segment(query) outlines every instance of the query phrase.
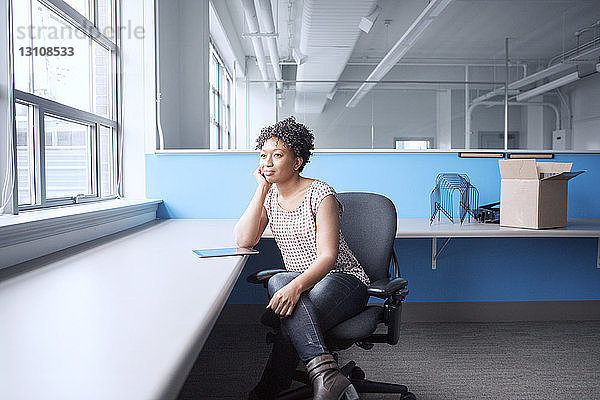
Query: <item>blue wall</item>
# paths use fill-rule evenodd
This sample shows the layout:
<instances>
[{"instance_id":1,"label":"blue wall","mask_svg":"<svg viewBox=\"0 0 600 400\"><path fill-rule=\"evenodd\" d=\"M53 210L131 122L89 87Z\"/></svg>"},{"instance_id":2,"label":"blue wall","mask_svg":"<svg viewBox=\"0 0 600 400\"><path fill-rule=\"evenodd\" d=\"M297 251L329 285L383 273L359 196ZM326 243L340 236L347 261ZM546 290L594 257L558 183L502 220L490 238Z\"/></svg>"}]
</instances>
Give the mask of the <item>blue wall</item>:
<instances>
[{"instance_id":1,"label":"blue wall","mask_svg":"<svg viewBox=\"0 0 600 400\"><path fill-rule=\"evenodd\" d=\"M426 239L397 239L395 245L401 261L403 276L408 279L411 293L407 301L481 301L600 300L600 269L596 268L597 240L592 238L547 239L516 238L512 239L453 239L438 259L438 270L431 271L431 241ZM438 172L466 173L480 192L480 205L499 200L500 180L497 159L461 159L455 154L400 154L316 154L305 169L304 175L326 181L338 191L367 191L385 194L395 203L399 217L429 217L429 195ZM165 200L159 211L160 218L239 218L254 193L256 184L252 173L259 162L256 154L211 154L207 155L146 155L147 197ZM600 155L557 155L554 161L574 162L573 170L588 170L569 182L568 217L600 217ZM242 276L269 265L282 265L273 240L264 240L258 245L263 250L261 256L250 258ZM233 303L261 303L265 300L262 288L250 286L240 279L229 301Z\"/></svg>"}]
</instances>

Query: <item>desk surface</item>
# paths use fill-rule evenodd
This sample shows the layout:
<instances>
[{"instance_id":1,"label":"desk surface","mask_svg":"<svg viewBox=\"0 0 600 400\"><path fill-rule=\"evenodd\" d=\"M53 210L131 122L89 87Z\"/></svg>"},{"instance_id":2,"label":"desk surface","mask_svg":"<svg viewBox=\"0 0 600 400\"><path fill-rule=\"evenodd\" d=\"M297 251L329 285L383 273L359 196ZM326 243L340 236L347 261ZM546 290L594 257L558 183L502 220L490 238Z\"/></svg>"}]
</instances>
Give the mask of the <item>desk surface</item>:
<instances>
[{"instance_id":1,"label":"desk surface","mask_svg":"<svg viewBox=\"0 0 600 400\"><path fill-rule=\"evenodd\" d=\"M0 399L102 399L168 399L176 396L212 328L242 269L245 259L239 256L207 259L201 259L192 253L192 248L233 246L232 232L235 221L185 220L168 220L154 222L93 245L85 245L23 264L27 272L0 280Z\"/></svg>"},{"instance_id":2,"label":"desk surface","mask_svg":"<svg viewBox=\"0 0 600 400\"><path fill-rule=\"evenodd\" d=\"M398 218L396 238L424 238L441 237L445 238L452 237L600 237L600 218L568 219L568 226L564 228L546 229L539 230L518 228L502 227L497 224L467 223L462 224L458 223L453 224L447 220L444 220L430 224L428 218ZM268 226L262 237L265 238L273 238L273 235Z\"/></svg>"},{"instance_id":3,"label":"desk surface","mask_svg":"<svg viewBox=\"0 0 600 400\"><path fill-rule=\"evenodd\" d=\"M434 237L600 237L600 219L568 219L568 226L563 228L543 229L528 229L520 228L502 227L498 224L487 224L474 222L470 223L466 222L462 224L458 223L453 224L446 220L430 224L428 219L399 219L398 222L396 237L425 237L429 238Z\"/></svg>"}]
</instances>

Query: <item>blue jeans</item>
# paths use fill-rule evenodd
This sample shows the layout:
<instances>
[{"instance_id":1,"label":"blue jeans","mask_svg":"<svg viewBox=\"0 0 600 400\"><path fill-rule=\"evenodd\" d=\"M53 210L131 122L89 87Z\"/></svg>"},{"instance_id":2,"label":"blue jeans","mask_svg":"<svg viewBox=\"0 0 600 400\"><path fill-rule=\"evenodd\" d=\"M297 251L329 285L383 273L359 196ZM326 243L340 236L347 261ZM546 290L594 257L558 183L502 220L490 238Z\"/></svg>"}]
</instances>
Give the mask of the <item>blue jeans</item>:
<instances>
[{"instance_id":1,"label":"blue jeans","mask_svg":"<svg viewBox=\"0 0 600 400\"><path fill-rule=\"evenodd\" d=\"M265 398L269 398L290 385L292 376L300 359L305 363L315 357L328 352L323 337L323 333L345 320L364 310L368 300L367 287L359 279L352 275L344 273L329 273L311 289L302 293L291 315L279 319L280 328L274 342L272 351L260 381L255 390ZM268 280L268 289L269 297L293 280L300 273L290 272L276 274Z\"/></svg>"},{"instance_id":2,"label":"blue jeans","mask_svg":"<svg viewBox=\"0 0 600 400\"><path fill-rule=\"evenodd\" d=\"M323 333L343 321L361 312L365 307L368 300L367 288L359 279L352 275L344 273L329 273L309 291L302 293L291 315L280 319L281 330L290 340L302 361L306 362L319 355L328 353L323 337ZM276 274L270 278L268 284L269 297L297 277L300 273L290 272Z\"/></svg>"}]
</instances>

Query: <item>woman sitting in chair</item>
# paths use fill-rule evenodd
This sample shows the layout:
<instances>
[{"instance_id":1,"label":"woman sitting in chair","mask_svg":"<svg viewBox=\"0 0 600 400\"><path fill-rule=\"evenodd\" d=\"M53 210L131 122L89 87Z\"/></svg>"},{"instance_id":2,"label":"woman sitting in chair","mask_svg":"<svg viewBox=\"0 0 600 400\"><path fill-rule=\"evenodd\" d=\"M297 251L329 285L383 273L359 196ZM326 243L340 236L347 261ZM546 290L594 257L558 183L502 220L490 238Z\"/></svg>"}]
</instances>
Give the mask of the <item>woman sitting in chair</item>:
<instances>
[{"instance_id":1,"label":"woman sitting in chair","mask_svg":"<svg viewBox=\"0 0 600 400\"><path fill-rule=\"evenodd\" d=\"M349 248L340 230L340 217L343 210L334 190L324 182L299 176L308 161L313 147L314 136L306 126L290 117L271 126L263 128L257 140L257 147L260 151L260 165L253 173L259 185L248 207L234 229L234 235L238 246L247 247L256 245L269 221L277 244L281 252L287 272L274 275L268 282L270 301L267 308L280 317L280 328L268 361L260 381L250 394L250 399L270 399L289 386L299 358L306 364L315 399L357 399L358 395L348 379L341 373L335 360L324 343L323 332L362 311L368 302L367 288L369 278Z\"/></svg>"}]
</instances>

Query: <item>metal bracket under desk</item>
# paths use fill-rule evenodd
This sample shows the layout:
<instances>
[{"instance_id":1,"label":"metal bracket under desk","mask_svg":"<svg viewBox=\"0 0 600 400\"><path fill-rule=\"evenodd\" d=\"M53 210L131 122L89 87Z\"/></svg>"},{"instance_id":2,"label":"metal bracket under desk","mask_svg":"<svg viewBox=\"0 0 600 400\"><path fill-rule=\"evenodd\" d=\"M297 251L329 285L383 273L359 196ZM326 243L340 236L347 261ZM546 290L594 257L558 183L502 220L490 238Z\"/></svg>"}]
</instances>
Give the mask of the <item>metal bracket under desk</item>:
<instances>
[{"instance_id":1,"label":"metal bracket under desk","mask_svg":"<svg viewBox=\"0 0 600 400\"><path fill-rule=\"evenodd\" d=\"M437 268L437 258L441 253L448 243L450 242L451 238L446 238L442 246L438 251L437 246L437 237L433 237L432 240L432 270L436 270ZM599 259L598 261L600 266L600 249L599 251ZM600 245L600 237L599 239L599 247Z\"/></svg>"},{"instance_id":2,"label":"metal bracket under desk","mask_svg":"<svg viewBox=\"0 0 600 400\"><path fill-rule=\"evenodd\" d=\"M396 239L402 239L407 238L432 239L431 268L436 271L438 257L442 254L450 240L454 238L468 238L472 239L483 238L587 238L597 240L596 268L600 272L600 218L570 218L566 227L555 229L543 229L539 230L502 227L498 224L469 223L460 225L445 222L433 225L429 218L399 218L397 224ZM438 239L442 239L443 243L438 250Z\"/></svg>"},{"instance_id":3,"label":"metal bracket under desk","mask_svg":"<svg viewBox=\"0 0 600 400\"><path fill-rule=\"evenodd\" d=\"M450 242L451 238L446 238L439 250L437 248L437 237L432 237L432 261L431 266L432 270L437 270L437 258L442 252L448 243ZM596 268L600 269L600 237L598 237L597 240L598 241L597 246L597 257Z\"/></svg>"}]
</instances>

